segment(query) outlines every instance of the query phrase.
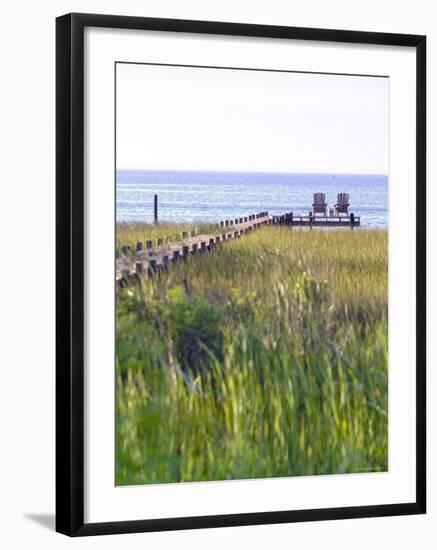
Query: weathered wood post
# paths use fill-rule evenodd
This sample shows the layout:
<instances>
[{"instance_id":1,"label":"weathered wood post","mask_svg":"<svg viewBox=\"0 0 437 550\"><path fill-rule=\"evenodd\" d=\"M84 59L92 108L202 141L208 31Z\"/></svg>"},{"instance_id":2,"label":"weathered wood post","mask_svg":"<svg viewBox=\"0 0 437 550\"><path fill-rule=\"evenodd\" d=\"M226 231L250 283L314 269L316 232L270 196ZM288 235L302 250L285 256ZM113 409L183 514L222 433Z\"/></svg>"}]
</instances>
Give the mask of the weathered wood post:
<instances>
[{"instance_id":1,"label":"weathered wood post","mask_svg":"<svg viewBox=\"0 0 437 550\"><path fill-rule=\"evenodd\" d=\"M185 260L189 255L189 247L188 245L184 245L182 248L182 256Z\"/></svg>"},{"instance_id":2,"label":"weathered wood post","mask_svg":"<svg viewBox=\"0 0 437 550\"><path fill-rule=\"evenodd\" d=\"M157 269L157 260L155 259L150 259L149 262L149 273L150 275L154 275L156 273Z\"/></svg>"},{"instance_id":3,"label":"weathered wood post","mask_svg":"<svg viewBox=\"0 0 437 550\"><path fill-rule=\"evenodd\" d=\"M213 252L215 247L215 238L210 238L209 241L209 248L208 248L210 252Z\"/></svg>"},{"instance_id":4,"label":"weathered wood post","mask_svg":"<svg viewBox=\"0 0 437 550\"><path fill-rule=\"evenodd\" d=\"M354 213L351 213L350 216L350 228L353 229L354 229L355 223L355 218Z\"/></svg>"},{"instance_id":5,"label":"weathered wood post","mask_svg":"<svg viewBox=\"0 0 437 550\"><path fill-rule=\"evenodd\" d=\"M198 251L198 245L197 243L193 243L192 246L192 253L193 255L197 255Z\"/></svg>"},{"instance_id":6,"label":"weathered wood post","mask_svg":"<svg viewBox=\"0 0 437 550\"><path fill-rule=\"evenodd\" d=\"M146 248L147 250L151 250L153 247L153 241L151 240L146 240Z\"/></svg>"},{"instance_id":7,"label":"weathered wood post","mask_svg":"<svg viewBox=\"0 0 437 550\"><path fill-rule=\"evenodd\" d=\"M200 253L203 254L201 255L206 254L207 249L206 245L206 241L201 241L200 246Z\"/></svg>"},{"instance_id":8,"label":"weathered wood post","mask_svg":"<svg viewBox=\"0 0 437 550\"><path fill-rule=\"evenodd\" d=\"M309 225L311 231L313 229L314 217L313 219L313 214L310 210L309 215Z\"/></svg>"},{"instance_id":9,"label":"weathered wood post","mask_svg":"<svg viewBox=\"0 0 437 550\"><path fill-rule=\"evenodd\" d=\"M141 279L144 275L144 266L143 262L136 262L135 267L135 272L137 276L137 277Z\"/></svg>"},{"instance_id":10,"label":"weathered wood post","mask_svg":"<svg viewBox=\"0 0 437 550\"><path fill-rule=\"evenodd\" d=\"M173 260L172 258L173 263L177 263L179 261L180 257L180 250L174 250L173 253Z\"/></svg>"},{"instance_id":11,"label":"weathered wood post","mask_svg":"<svg viewBox=\"0 0 437 550\"><path fill-rule=\"evenodd\" d=\"M162 258L162 264L164 271L168 271L169 265L169 257L168 255L164 255Z\"/></svg>"},{"instance_id":12,"label":"weathered wood post","mask_svg":"<svg viewBox=\"0 0 437 550\"><path fill-rule=\"evenodd\" d=\"M158 223L158 195L156 194L154 194L154 223Z\"/></svg>"},{"instance_id":13,"label":"weathered wood post","mask_svg":"<svg viewBox=\"0 0 437 550\"><path fill-rule=\"evenodd\" d=\"M143 247L143 243L141 242L137 242L136 245L136 250L137 252L142 251Z\"/></svg>"}]
</instances>

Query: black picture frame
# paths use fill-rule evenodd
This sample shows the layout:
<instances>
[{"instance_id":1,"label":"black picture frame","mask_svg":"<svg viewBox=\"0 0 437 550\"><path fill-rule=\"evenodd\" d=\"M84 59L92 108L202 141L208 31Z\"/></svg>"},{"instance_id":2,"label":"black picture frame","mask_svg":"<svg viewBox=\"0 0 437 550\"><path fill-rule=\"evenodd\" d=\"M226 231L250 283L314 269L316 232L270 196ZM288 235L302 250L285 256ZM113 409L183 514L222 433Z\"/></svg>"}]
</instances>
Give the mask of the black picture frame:
<instances>
[{"instance_id":1,"label":"black picture frame","mask_svg":"<svg viewBox=\"0 0 437 550\"><path fill-rule=\"evenodd\" d=\"M56 531L71 536L77 536L233 526L416 514L423 514L426 510L426 379L425 375L426 353L426 215L425 211L426 197L426 36L260 25L72 13L56 19L56 209L56 277L56 500ZM413 47L416 52L416 192L417 199L416 224L416 342L416 501L404 503L304 510L282 511L97 523L84 523L84 176L84 27L169 31L173 32L322 41Z\"/></svg>"}]
</instances>

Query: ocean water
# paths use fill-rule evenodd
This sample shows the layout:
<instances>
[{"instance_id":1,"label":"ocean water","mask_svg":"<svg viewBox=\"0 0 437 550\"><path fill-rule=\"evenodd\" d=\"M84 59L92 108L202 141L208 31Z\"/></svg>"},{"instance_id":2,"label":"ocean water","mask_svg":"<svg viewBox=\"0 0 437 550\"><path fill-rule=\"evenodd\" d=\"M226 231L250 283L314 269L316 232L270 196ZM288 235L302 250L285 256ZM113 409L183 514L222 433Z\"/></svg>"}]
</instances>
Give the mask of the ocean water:
<instances>
[{"instance_id":1,"label":"ocean water","mask_svg":"<svg viewBox=\"0 0 437 550\"><path fill-rule=\"evenodd\" d=\"M329 209L336 201L338 192L349 192L350 211L361 217L361 225L372 227L386 227L388 215L388 177L384 175L278 173L179 171L118 170L116 185L116 217L118 222L153 222L153 196L158 193L159 221L180 222L217 222L222 219L233 218L261 211L267 211L271 214L280 214L290 212L307 215L313 202L313 192L325 192Z\"/></svg>"}]
</instances>

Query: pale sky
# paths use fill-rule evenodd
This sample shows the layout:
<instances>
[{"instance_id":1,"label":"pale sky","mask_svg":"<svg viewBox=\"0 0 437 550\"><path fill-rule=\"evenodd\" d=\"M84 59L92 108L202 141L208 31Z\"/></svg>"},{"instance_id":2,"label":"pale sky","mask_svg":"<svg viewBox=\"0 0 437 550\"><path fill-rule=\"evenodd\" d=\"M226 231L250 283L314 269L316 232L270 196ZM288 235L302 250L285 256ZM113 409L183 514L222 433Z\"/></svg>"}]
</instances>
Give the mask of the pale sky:
<instances>
[{"instance_id":1,"label":"pale sky","mask_svg":"<svg viewBox=\"0 0 437 550\"><path fill-rule=\"evenodd\" d=\"M384 78L201 68L172 67L117 63L117 169L262 171L388 174L389 120L389 79Z\"/></svg>"}]
</instances>

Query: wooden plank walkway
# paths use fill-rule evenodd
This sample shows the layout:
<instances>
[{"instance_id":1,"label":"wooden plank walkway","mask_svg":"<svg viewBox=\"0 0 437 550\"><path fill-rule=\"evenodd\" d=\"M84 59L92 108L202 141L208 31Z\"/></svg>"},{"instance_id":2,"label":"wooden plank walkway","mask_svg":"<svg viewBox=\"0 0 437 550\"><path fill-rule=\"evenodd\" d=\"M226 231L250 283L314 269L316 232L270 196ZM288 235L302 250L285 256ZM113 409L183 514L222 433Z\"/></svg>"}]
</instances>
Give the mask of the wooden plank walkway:
<instances>
[{"instance_id":1,"label":"wooden plank walkway","mask_svg":"<svg viewBox=\"0 0 437 550\"><path fill-rule=\"evenodd\" d=\"M352 229L360 225L360 217L353 214L349 216L315 216L311 212L307 216L295 215L291 212L280 215L269 215L267 211L235 219L221 221L217 226L217 230L213 233L189 236L188 232L182 233L182 241L164 244L162 239L158 239L155 245L151 240L137 243L135 252L129 247L123 247L122 254L117 253L116 264L116 280L118 287L151 275L161 271L166 271L174 264L191 256L213 252L222 242L241 237L246 234L258 229L265 225L282 225L294 227L348 227Z\"/></svg>"},{"instance_id":2,"label":"wooden plank walkway","mask_svg":"<svg viewBox=\"0 0 437 550\"><path fill-rule=\"evenodd\" d=\"M193 255L210 253L221 243L233 239L238 238L265 225L273 223L272 217L265 212L235 219L222 221L217 227L217 231L213 233L189 236L188 232L182 234L182 241L164 244L161 239L157 240L156 247L151 240L144 243L137 243L137 248L134 252L128 247L124 247L123 253L116 258L116 280L118 284L128 283L132 279L136 279L149 276L161 270L168 270L172 265Z\"/></svg>"}]
</instances>

